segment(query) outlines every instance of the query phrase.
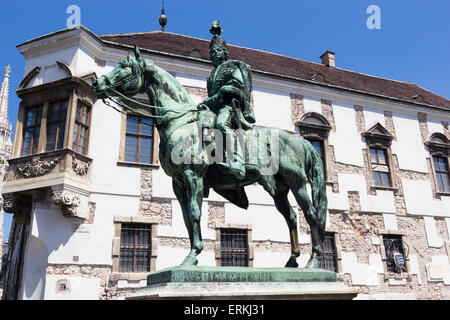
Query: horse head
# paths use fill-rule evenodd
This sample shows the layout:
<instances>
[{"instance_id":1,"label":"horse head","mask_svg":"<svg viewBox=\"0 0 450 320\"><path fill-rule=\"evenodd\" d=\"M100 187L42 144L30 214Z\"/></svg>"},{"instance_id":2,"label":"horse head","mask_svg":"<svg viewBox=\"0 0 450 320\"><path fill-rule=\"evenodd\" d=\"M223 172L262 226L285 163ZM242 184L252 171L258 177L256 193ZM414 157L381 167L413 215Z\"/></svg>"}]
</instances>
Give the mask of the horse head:
<instances>
[{"instance_id":1,"label":"horse head","mask_svg":"<svg viewBox=\"0 0 450 320\"><path fill-rule=\"evenodd\" d=\"M141 57L138 47L135 45L133 54L129 53L126 59L121 62L110 72L102 76L93 82L91 86L92 92L99 98L105 98L109 96L114 96L114 90L126 96L132 96L143 91L144 85L144 72L146 72L152 64L151 62L147 61Z\"/></svg>"}]
</instances>

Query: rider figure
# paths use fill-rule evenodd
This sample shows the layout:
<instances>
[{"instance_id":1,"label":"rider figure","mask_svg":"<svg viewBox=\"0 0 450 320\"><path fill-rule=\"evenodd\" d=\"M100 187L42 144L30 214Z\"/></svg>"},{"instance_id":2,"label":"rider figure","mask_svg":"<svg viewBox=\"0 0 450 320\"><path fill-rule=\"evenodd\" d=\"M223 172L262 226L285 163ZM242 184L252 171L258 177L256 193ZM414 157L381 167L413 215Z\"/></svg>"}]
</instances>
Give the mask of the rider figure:
<instances>
[{"instance_id":1,"label":"rider figure","mask_svg":"<svg viewBox=\"0 0 450 320\"><path fill-rule=\"evenodd\" d=\"M237 137L233 129L242 129L242 125L248 129L255 120L250 103L250 96L252 88L251 75L251 70L250 66L241 61L233 60L229 60L229 53L226 47L226 42L220 35L222 31L218 20L213 22L210 32L214 35L209 45L210 51L210 58L214 67L207 81L208 98L201 102L217 114L217 128L225 135L228 140L230 145L235 146L235 151L234 156L230 164L223 164L239 179L245 178L245 161L241 143Z\"/></svg>"}]
</instances>

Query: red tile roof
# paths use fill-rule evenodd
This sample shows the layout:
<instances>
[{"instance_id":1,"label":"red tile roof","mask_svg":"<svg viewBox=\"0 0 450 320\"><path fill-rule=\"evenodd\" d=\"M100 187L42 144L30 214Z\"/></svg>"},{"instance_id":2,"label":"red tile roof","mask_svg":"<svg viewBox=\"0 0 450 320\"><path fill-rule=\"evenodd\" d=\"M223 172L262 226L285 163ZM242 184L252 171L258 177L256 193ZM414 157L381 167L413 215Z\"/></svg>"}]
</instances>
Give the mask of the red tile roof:
<instances>
[{"instance_id":1,"label":"red tile roof","mask_svg":"<svg viewBox=\"0 0 450 320\"><path fill-rule=\"evenodd\" d=\"M310 81L314 81L346 89L354 90L368 94L373 94L420 104L435 106L450 109L450 100L411 83L392 80L372 76L338 68L330 67L320 64L258 50L235 46L227 44L231 59L241 60L249 64L253 70ZM132 45L136 43L139 47L161 52L190 57L193 50L199 51L201 59L209 60L209 40L200 39L182 35L159 31L127 34L103 35L99 36L102 40L121 44Z\"/></svg>"}]
</instances>

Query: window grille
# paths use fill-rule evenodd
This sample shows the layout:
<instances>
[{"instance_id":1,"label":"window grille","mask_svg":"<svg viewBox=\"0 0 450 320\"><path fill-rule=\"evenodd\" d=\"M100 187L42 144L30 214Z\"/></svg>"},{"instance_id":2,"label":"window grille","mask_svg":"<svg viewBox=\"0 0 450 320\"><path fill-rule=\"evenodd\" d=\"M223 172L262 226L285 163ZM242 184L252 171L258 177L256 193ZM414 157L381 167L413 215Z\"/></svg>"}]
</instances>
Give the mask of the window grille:
<instances>
[{"instance_id":1,"label":"window grille","mask_svg":"<svg viewBox=\"0 0 450 320\"><path fill-rule=\"evenodd\" d=\"M399 273L406 272L406 267L405 260L408 254L408 250L404 243L401 235L383 235L383 241L385 249L386 255L386 259L387 268L388 272Z\"/></svg>"},{"instance_id":2,"label":"window grille","mask_svg":"<svg viewBox=\"0 0 450 320\"><path fill-rule=\"evenodd\" d=\"M335 243L334 238L334 234L332 233L325 233L324 241L321 243L322 253L318 258L320 267L322 269L328 270L333 272L337 272L336 253Z\"/></svg>"},{"instance_id":3,"label":"window grille","mask_svg":"<svg viewBox=\"0 0 450 320\"><path fill-rule=\"evenodd\" d=\"M221 236L220 240L221 248L221 266L248 266L248 237L247 230L231 229L221 229Z\"/></svg>"},{"instance_id":4,"label":"window grille","mask_svg":"<svg viewBox=\"0 0 450 320\"><path fill-rule=\"evenodd\" d=\"M135 224L122 224L121 229L119 265L119 272L150 272L151 246L151 225Z\"/></svg>"}]
</instances>

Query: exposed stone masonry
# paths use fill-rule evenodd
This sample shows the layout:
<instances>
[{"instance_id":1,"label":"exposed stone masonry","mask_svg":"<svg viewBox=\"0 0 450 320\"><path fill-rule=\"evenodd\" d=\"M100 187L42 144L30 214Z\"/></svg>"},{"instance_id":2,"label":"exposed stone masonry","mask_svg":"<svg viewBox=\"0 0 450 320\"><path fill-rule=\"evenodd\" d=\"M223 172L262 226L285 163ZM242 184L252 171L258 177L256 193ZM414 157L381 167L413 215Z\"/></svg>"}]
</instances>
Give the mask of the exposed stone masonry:
<instances>
[{"instance_id":1,"label":"exposed stone masonry","mask_svg":"<svg viewBox=\"0 0 450 320\"><path fill-rule=\"evenodd\" d=\"M321 99L322 114L327 120L330 124L331 128L331 132L335 132L336 130L335 122L332 105L332 101L324 99Z\"/></svg>"},{"instance_id":2,"label":"exposed stone masonry","mask_svg":"<svg viewBox=\"0 0 450 320\"><path fill-rule=\"evenodd\" d=\"M304 108L303 99L304 98L302 95L290 93L291 105L291 120L293 125L299 121L300 121L301 117L305 112Z\"/></svg>"},{"instance_id":3,"label":"exposed stone masonry","mask_svg":"<svg viewBox=\"0 0 450 320\"><path fill-rule=\"evenodd\" d=\"M396 141L396 133L392 115L392 112L390 111L384 111L385 121L385 127L394 138L393 140Z\"/></svg>"},{"instance_id":4,"label":"exposed stone masonry","mask_svg":"<svg viewBox=\"0 0 450 320\"><path fill-rule=\"evenodd\" d=\"M213 229L215 228L215 223L225 223L225 206L224 202L208 202L208 228Z\"/></svg>"}]
</instances>

